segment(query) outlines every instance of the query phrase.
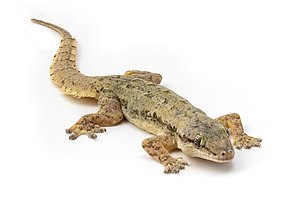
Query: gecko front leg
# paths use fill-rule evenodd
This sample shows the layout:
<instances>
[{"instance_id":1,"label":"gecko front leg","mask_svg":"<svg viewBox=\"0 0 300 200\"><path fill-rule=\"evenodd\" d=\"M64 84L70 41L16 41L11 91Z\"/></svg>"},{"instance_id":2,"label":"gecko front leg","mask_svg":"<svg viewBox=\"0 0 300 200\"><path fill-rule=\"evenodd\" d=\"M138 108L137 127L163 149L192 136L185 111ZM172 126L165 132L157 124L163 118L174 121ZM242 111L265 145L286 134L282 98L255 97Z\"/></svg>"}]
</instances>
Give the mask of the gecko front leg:
<instances>
[{"instance_id":1,"label":"gecko front leg","mask_svg":"<svg viewBox=\"0 0 300 200\"><path fill-rule=\"evenodd\" d=\"M260 147L261 145L262 139L253 137L250 136L245 133L242 124L241 119L239 115L235 113L231 113L220 117L216 119L217 121L230 130L230 134L231 134L234 140L233 141L233 146L234 144L235 148L240 149L242 148L249 149L252 147Z\"/></svg>"},{"instance_id":2,"label":"gecko front leg","mask_svg":"<svg viewBox=\"0 0 300 200\"><path fill-rule=\"evenodd\" d=\"M162 135L158 136L155 136L144 140L142 144L143 147L148 154L157 161L163 165L165 169L164 172L167 173L179 173L179 171L185 168L186 167L184 166L189 164L181 158L175 158L171 156L170 156L169 152L177 148L177 145L174 136L168 135Z\"/></svg>"},{"instance_id":3,"label":"gecko front leg","mask_svg":"<svg viewBox=\"0 0 300 200\"><path fill-rule=\"evenodd\" d=\"M123 114L121 109L121 105L117 96L112 92L108 90L105 90L101 92L98 102L99 111L95 113L85 115L78 120L71 128L66 130L66 134L70 134L69 139L73 140L77 139L81 135L86 135L95 140L97 137L96 133L102 133L106 131L103 127L116 125L123 120Z\"/></svg>"},{"instance_id":4,"label":"gecko front leg","mask_svg":"<svg viewBox=\"0 0 300 200\"><path fill-rule=\"evenodd\" d=\"M156 84L160 84L161 80L162 80L162 76L160 74L156 73L154 73L146 71L132 70L128 70L130 71L126 71L124 75L126 77L132 77L139 78L156 83Z\"/></svg>"}]
</instances>

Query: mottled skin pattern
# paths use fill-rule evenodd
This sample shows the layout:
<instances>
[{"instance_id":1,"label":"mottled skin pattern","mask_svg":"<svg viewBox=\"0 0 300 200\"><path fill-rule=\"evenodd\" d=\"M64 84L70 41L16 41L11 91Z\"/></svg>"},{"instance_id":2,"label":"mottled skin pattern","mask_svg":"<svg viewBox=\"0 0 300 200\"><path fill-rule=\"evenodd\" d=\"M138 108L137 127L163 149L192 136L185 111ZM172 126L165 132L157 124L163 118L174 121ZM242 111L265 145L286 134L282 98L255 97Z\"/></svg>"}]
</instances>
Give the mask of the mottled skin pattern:
<instances>
[{"instance_id":1,"label":"mottled skin pattern","mask_svg":"<svg viewBox=\"0 0 300 200\"><path fill-rule=\"evenodd\" d=\"M83 75L76 67L76 41L67 31L55 25L40 20L32 19L33 22L46 26L60 33L62 38L60 47L54 57L53 63L50 68L50 76L53 81L65 94L73 96L77 98L88 97L94 98L98 100L99 110L98 112L86 115L79 119L73 126L66 130L71 140L75 139L81 135L86 135L93 139L97 137L96 133L101 133L105 131L103 127L116 125L122 121L124 116L131 123L140 128L155 135L155 136L144 140L142 144L147 153L164 166L166 173L177 173L188 164L181 158L173 158L169 153L175 149L179 149L186 154L193 157L198 157L217 162L229 162L234 156L234 146L238 149L256 147L260 147L261 139L249 136L244 132L240 117L239 115L234 113L223 116L216 119L212 119L199 109L195 107L185 99L181 97L169 89L159 85L162 78L159 74L149 72L133 70L127 71L124 75L102 76L98 76L92 77ZM231 138L234 140L232 145Z\"/></svg>"}]
</instances>

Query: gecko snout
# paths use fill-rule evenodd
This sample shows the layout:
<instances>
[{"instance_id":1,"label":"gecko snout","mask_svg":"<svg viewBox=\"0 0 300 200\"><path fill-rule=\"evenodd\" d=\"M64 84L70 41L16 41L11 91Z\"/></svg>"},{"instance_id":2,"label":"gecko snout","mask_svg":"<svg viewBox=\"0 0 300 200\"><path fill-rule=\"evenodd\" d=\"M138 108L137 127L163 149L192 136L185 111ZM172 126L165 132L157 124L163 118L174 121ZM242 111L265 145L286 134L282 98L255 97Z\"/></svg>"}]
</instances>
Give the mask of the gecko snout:
<instances>
[{"instance_id":1,"label":"gecko snout","mask_svg":"<svg viewBox=\"0 0 300 200\"><path fill-rule=\"evenodd\" d=\"M233 159L233 158L235 154L233 149L228 149L230 150L225 150L220 152L218 156L218 159L221 161L225 161L225 162L230 160Z\"/></svg>"}]
</instances>

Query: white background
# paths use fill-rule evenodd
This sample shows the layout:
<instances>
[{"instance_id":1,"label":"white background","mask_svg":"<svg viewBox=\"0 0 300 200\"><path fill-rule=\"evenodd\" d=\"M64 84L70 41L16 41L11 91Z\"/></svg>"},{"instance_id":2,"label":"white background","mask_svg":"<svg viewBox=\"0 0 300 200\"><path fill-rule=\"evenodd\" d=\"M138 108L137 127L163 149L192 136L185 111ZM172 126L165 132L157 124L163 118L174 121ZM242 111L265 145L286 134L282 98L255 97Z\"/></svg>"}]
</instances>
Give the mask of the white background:
<instances>
[{"instance_id":1,"label":"white background","mask_svg":"<svg viewBox=\"0 0 300 200\"><path fill-rule=\"evenodd\" d=\"M225 1L127 0L93 1L47 1L30 0L16 2L2 3L0 10L1 32L1 72L0 85L1 89L0 188L0 199L152 199L269 199L274 198L295 199L299 198L299 143L300 139L299 120L300 107L299 103L300 8L299 1L255 0L250 1L232 0ZM96 141L81 137L74 141L69 141L64 131L83 115L97 110L96 102L88 99L77 100L63 95L49 80L49 69L54 53L58 48L60 39L58 34L46 28L29 22L32 17L52 22L69 30L78 41L78 66L83 73L90 75L122 74L128 69L139 69L161 73L163 77L163 85L172 89L206 112L211 118L235 111L241 115L247 132L251 135L263 138L262 148L238 151L234 160L228 164L218 164L203 160L190 158L177 151L172 155L184 157L191 165L177 175L164 175L163 167L150 158L141 146L141 141L151 136L125 121L116 127L109 127L107 133L100 135Z\"/></svg>"}]
</instances>

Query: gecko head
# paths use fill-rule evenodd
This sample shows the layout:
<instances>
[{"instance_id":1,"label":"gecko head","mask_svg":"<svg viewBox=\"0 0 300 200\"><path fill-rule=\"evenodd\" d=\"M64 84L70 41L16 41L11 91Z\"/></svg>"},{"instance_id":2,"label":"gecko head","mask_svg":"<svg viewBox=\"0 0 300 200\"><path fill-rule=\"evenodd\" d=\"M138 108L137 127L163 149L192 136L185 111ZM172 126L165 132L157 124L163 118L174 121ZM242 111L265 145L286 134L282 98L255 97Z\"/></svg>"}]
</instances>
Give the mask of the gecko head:
<instances>
[{"instance_id":1,"label":"gecko head","mask_svg":"<svg viewBox=\"0 0 300 200\"><path fill-rule=\"evenodd\" d=\"M195 125L191 126L184 131L188 131L178 140L180 141L178 145L181 150L186 154L192 157L197 157L212 161L221 163L228 162L233 159L234 155L234 149L230 139L229 133L227 129L217 122L213 121L207 122Z\"/></svg>"}]
</instances>

